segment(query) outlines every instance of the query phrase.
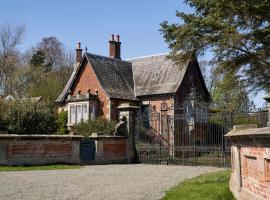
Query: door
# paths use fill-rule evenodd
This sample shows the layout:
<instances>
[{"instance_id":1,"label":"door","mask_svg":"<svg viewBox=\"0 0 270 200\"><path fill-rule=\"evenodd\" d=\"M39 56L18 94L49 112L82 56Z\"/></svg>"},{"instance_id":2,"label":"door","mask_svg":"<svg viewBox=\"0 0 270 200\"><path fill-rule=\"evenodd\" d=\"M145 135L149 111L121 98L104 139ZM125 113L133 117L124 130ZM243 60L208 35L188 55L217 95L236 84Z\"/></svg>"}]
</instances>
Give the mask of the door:
<instances>
[{"instance_id":1,"label":"door","mask_svg":"<svg viewBox=\"0 0 270 200\"><path fill-rule=\"evenodd\" d=\"M94 160L95 158L95 152L96 150L95 145L95 141L93 140L84 140L80 142L80 157L82 162L89 162Z\"/></svg>"}]
</instances>

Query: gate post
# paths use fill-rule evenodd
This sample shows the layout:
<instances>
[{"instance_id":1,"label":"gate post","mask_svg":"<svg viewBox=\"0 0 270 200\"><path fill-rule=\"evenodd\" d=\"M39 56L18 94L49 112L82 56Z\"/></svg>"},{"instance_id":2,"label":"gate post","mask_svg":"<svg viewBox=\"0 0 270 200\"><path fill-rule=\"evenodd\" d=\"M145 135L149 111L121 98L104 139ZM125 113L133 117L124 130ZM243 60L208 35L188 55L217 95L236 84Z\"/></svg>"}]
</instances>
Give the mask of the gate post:
<instances>
[{"instance_id":1,"label":"gate post","mask_svg":"<svg viewBox=\"0 0 270 200\"><path fill-rule=\"evenodd\" d=\"M268 115L268 119L267 126L270 127L270 92L269 90L268 97L267 95L264 99L267 101Z\"/></svg>"},{"instance_id":2,"label":"gate post","mask_svg":"<svg viewBox=\"0 0 270 200\"><path fill-rule=\"evenodd\" d=\"M137 113L137 109L138 111L139 107L130 103L122 103L121 105L116 108L119 110L119 117L125 117L127 121L127 125L128 141L128 163L136 163L138 160L138 156L136 151L135 142L135 136L134 138L135 132L135 120Z\"/></svg>"}]
</instances>

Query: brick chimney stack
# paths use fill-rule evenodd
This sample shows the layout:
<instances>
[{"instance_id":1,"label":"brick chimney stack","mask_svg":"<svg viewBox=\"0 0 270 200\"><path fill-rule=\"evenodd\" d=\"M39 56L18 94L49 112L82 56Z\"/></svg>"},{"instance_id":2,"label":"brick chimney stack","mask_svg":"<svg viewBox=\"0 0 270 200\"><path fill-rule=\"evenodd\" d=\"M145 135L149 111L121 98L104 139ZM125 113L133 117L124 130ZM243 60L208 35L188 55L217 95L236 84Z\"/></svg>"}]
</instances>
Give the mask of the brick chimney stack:
<instances>
[{"instance_id":1,"label":"brick chimney stack","mask_svg":"<svg viewBox=\"0 0 270 200\"><path fill-rule=\"evenodd\" d=\"M113 58L121 60L121 47L120 36L118 35L116 35L116 40L115 42L114 34L111 35L111 40L109 42L109 55L112 59Z\"/></svg>"},{"instance_id":2,"label":"brick chimney stack","mask_svg":"<svg viewBox=\"0 0 270 200\"><path fill-rule=\"evenodd\" d=\"M76 62L74 64L74 71L76 71L76 70L79 65L82 58L82 52L83 50L81 48L81 43L79 42L77 43L76 54Z\"/></svg>"},{"instance_id":3,"label":"brick chimney stack","mask_svg":"<svg viewBox=\"0 0 270 200\"><path fill-rule=\"evenodd\" d=\"M79 63L80 63L82 57L82 53L81 44L80 42L77 43L76 54L76 62Z\"/></svg>"}]
</instances>

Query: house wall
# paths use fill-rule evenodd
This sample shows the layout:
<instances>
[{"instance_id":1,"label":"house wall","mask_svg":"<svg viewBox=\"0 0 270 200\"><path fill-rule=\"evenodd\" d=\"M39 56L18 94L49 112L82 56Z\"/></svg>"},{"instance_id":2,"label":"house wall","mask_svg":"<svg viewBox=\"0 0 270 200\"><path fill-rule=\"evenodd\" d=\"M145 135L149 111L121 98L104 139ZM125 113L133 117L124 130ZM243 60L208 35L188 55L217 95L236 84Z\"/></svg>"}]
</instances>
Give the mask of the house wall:
<instances>
[{"instance_id":1,"label":"house wall","mask_svg":"<svg viewBox=\"0 0 270 200\"><path fill-rule=\"evenodd\" d=\"M203 125L199 124L201 122L205 122L205 119L197 120L194 119L194 125L190 124L188 134L186 128L188 126L187 121L186 115L182 115L186 112L185 110L187 105L185 105L186 101L190 98L189 96L191 92L192 87L195 88L196 95L197 95L203 98L196 101L200 101L200 106L195 104L195 109L202 106L205 107L201 111L201 117L203 114L208 112L208 101L210 100L207 92L204 87L203 83L200 76L200 72L196 66L196 62L195 61L188 64L190 65L187 71L179 88L176 93L174 98L175 106L174 114L176 119L174 125L174 137L175 139L174 144L177 145L186 144L196 142L203 144L206 139L207 131ZM196 125L196 131L194 130ZM192 116L195 117L197 116Z\"/></svg>"},{"instance_id":2,"label":"house wall","mask_svg":"<svg viewBox=\"0 0 270 200\"><path fill-rule=\"evenodd\" d=\"M175 100L176 106L180 106L180 108L183 107L183 103L188 97L191 91L191 89L193 86L196 90L196 94L202 97L202 99L201 101L209 102L210 100L207 92L206 92L202 82L200 78L200 73L195 65L197 65L196 64L192 62L188 65L190 65L186 73L180 86L177 91L175 96ZM176 112L179 113L179 111Z\"/></svg>"},{"instance_id":3,"label":"house wall","mask_svg":"<svg viewBox=\"0 0 270 200\"><path fill-rule=\"evenodd\" d=\"M71 95L76 95L80 90L82 95L88 94L89 89L91 94L96 94L96 90L98 93L98 99L100 100L100 104L98 108L100 116L104 116L106 119L110 119L110 109L109 104L110 106L110 100L106 93L101 86L95 74L91 65L88 61L85 60L76 79L74 86L71 89Z\"/></svg>"},{"instance_id":4,"label":"house wall","mask_svg":"<svg viewBox=\"0 0 270 200\"><path fill-rule=\"evenodd\" d=\"M173 107L174 103L174 97L171 95L154 95L152 96L147 96L141 97L139 98L144 105L148 105L147 104L155 110L153 111L158 113L159 114L152 113L153 116L151 117L149 122L151 127L152 128L158 133L162 134L162 135L166 140L169 144L173 145L174 141L174 136L173 125L171 120L169 124L168 121L166 117L161 117L161 107L162 103L166 103L168 107L167 114L172 116L174 115L174 111ZM162 131L162 129L164 129L169 130L166 132Z\"/></svg>"}]
</instances>

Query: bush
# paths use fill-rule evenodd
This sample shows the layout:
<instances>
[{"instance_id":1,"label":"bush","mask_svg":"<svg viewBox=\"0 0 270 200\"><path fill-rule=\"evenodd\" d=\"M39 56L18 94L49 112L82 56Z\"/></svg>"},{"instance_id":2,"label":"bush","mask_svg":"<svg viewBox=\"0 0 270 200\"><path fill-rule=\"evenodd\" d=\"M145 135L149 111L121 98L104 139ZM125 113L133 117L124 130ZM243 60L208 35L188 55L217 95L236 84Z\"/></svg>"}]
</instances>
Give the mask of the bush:
<instances>
[{"instance_id":1,"label":"bush","mask_svg":"<svg viewBox=\"0 0 270 200\"><path fill-rule=\"evenodd\" d=\"M107 120L100 117L94 120L89 120L86 122L82 122L76 125L75 127L75 131L79 132L82 135L86 137L92 135L92 133L96 133L99 135L112 135L115 129L117 123L114 121L107 121Z\"/></svg>"},{"instance_id":2,"label":"bush","mask_svg":"<svg viewBox=\"0 0 270 200\"><path fill-rule=\"evenodd\" d=\"M62 111L64 112L60 112L58 115L56 123L57 123L57 134L61 135L66 134L68 134L67 124L68 120L68 112L66 111Z\"/></svg>"},{"instance_id":3,"label":"bush","mask_svg":"<svg viewBox=\"0 0 270 200\"><path fill-rule=\"evenodd\" d=\"M52 103L48 101L37 102L25 101L20 101L11 103L7 111L4 115L4 122L5 130L9 131L9 133L18 134L50 134L56 131L56 120L55 109Z\"/></svg>"},{"instance_id":4,"label":"bush","mask_svg":"<svg viewBox=\"0 0 270 200\"><path fill-rule=\"evenodd\" d=\"M1 100L0 101L0 130L4 130L5 129L4 116L4 115L7 111L9 107L8 104Z\"/></svg>"}]
</instances>

